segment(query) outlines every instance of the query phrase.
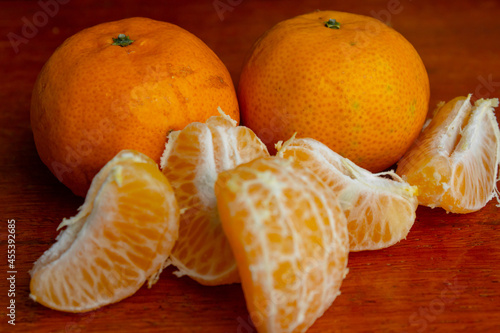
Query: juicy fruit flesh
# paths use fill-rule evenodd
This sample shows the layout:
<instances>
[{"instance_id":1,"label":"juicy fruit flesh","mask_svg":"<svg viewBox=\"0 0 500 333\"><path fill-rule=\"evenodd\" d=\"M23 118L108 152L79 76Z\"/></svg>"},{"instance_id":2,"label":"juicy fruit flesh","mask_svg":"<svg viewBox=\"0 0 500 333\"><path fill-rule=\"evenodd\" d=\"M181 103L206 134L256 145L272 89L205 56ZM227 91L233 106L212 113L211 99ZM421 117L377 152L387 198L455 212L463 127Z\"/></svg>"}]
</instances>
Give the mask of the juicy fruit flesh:
<instances>
[{"instance_id":1,"label":"juicy fruit flesh","mask_svg":"<svg viewBox=\"0 0 500 333\"><path fill-rule=\"evenodd\" d=\"M417 205L417 188L406 183L398 176L392 172L387 172L380 174L373 174L339 155L320 142L310 138L298 139L293 138L280 147L277 155L294 160L312 171L334 191L346 215L350 244L350 251L374 250L383 248L393 245L406 237L415 221ZM391 179L383 178L390 175Z\"/></svg>"},{"instance_id":2,"label":"juicy fruit flesh","mask_svg":"<svg viewBox=\"0 0 500 333\"><path fill-rule=\"evenodd\" d=\"M248 311L258 317L260 324L257 328L259 332L304 331L329 307L338 294L341 283L347 272L348 240L345 217L331 190L310 172L287 160L275 158L260 158L219 175L215 188L222 224L236 258L247 305Z\"/></svg>"},{"instance_id":3,"label":"juicy fruit flesh","mask_svg":"<svg viewBox=\"0 0 500 333\"><path fill-rule=\"evenodd\" d=\"M500 158L500 132L493 110L498 104L498 99L478 100L473 107L470 102L471 94L467 97L459 97L439 107L430 123L423 131L413 146L405 155L398 164L397 172L411 184L417 185L420 190L418 198L420 204L432 207L441 207L449 212L458 213L466 213L476 211L485 206L487 202L495 196L496 186L496 180Z\"/></svg>"},{"instance_id":4,"label":"juicy fruit flesh","mask_svg":"<svg viewBox=\"0 0 500 333\"><path fill-rule=\"evenodd\" d=\"M205 123L192 123L182 130L171 133L162 160L162 170L174 188L176 197L182 212L180 222L179 238L172 252L170 260L180 270L175 274L179 276L186 275L205 285L215 285L239 282L236 263L229 244L223 232L218 213L214 189L215 181L219 172L233 168L238 165L252 160L258 157L269 155L265 146L250 129L242 126L236 126L236 122L227 116L212 117Z\"/></svg>"},{"instance_id":5,"label":"juicy fruit flesh","mask_svg":"<svg viewBox=\"0 0 500 333\"><path fill-rule=\"evenodd\" d=\"M153 161L144 155L130 151L122 151L103 168L95 177L84 204L78 214L73 218L63 220L60 227L67 227L57 238L57 242L36 261L31 272L30 295L34 300L46 306L57 310L73 312L85 312L116 302L133 294L150 278L150 283L154 283L170 252L177 237L179 212L172 189Z\"/></svg>"}]
</instances>

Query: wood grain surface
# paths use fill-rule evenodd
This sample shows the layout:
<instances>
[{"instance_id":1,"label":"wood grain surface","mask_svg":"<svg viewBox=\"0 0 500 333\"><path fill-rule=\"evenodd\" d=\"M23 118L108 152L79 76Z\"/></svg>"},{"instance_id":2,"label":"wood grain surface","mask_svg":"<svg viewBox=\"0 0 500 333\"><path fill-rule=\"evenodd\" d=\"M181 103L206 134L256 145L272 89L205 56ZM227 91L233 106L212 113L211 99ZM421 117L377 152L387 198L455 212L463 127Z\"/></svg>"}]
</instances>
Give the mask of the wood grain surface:
<instances>
[{"instance_id":1,"label":"wood grain surface","mask_svg":"<svg viewBox=\"0 0 500 333\"><path fill-rule=\"evenodd\" d=\"M175 278L170 268L163 272L160 281L151 289L143 288L126 300L86 314L67 314L48 309L29 300L29 272L35 260L55 241L56 227L63 218L73 216L84 199L75 196L52 175L38 158L30 128L29 113L31 91L38 72L55 49L68 37L82 29L102 22L135 16L143 16L174 23L192 32L208 44L227 66L236 85L244 57L254 41L265 31L281 20L318 9L347 11L377 17L388 22L413 44L423 59L429 74L431 89L430 110L440 101L473 92L478 97L500 97L500 1L383 0L379 1L302 1L224 0L174 1L59 0L57 8L44 17L42 4L56 0L35 1L1 1L0 6L0 213L0 332L201 332L254 332L240 286L203 287L188 278ZM447 214L442 210L419 207L416 222L407 239L388 249L349 254L350 271L341 288L342 293L327 312L311 327L310 332L500 332L500 209L492 202L479 212L463 215ZM8 325L9 288L7 258L7 221L15 218L16 234L15 288L16 326ZM8 37L15 34L25 39L14 48ZM27 22L38 23L37 31L22 31ZM218 12L213 4L226 7Z\"/></svg>"}]
</instances>

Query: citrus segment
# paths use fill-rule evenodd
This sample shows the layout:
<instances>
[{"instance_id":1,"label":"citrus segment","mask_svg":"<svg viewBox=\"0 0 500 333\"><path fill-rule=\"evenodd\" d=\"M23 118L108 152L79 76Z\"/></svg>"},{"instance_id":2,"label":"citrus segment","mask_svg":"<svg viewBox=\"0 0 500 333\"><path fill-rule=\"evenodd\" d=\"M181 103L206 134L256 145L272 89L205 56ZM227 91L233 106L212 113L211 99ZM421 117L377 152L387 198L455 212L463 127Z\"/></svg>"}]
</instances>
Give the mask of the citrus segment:
<instances>
[{"instance_id":1,"label":"citrus segment","mask_svg":"<svg viewBox=\"0 0 500 333\"><path fill-rule=\"evenodd\" d=\"M236 259L248 310L259 332L304 332L323 314L339 294L340 285L347 272L348 238L345 217L331 189L312 173L289 160L273 157L258 159L219 174L215 187L221 222Z\"/></svg>"},{"instance_id":2,"label":"citrus segment","mask_svg":"<svg viewBox=\"0 0 500 333\"><path fill-rule=\"evenodd\" d=\"M171 183L181 210L179 238L172 252L170 260L179 270L177 276L187 275L204 285L215 285L233 283L239 281L236 263L220 223L214 189L214 184L219 172L233 168L239 164L247 162L259 157L269 155L265 146L250 129L242 126L236 126L236 122L227 116L210 117L206 123L192 123L182 130L170 133L168 142L162 158L162 170Z\"/></svg>"},{"instance_id":3,"label":"citrus segment","mask_svg":"<svg viewBox=\"0 0 500 333\"><path fill-rule=\"evenodd\" d=\"M374 250L384 248L393 245L406 237L415 221L417 205L417 188L406 183L398 176L392 172L373 174L336 153L320 142L309 138L291 139L282 146L278 145L279 149L277 155L285 158L292 159L312 171L334 191L346 215L349 234L350 251Z\"/></svg>"},{"instance_id":4,"label":"citrus segment","mask_svg":"<svg viewBox=\"0 0 500 333\"><path fill-rule=\"evenodd\" d=\"M496 184L500 159L500 132L493 108L498 106L498 99L477 100L473 107L470 102L471 94L467 97L459 97L439 106L429 124L423 131L412 147L398 163L397 173L410 183L419 187L419 203L431 207L443 207L447 212L460 213L466 213L476 211L485 206L494 196L498 196L496 192Z\"/></svg>"},{"instance_id":5,"label":"citrus segment","mask_svg":"<svg viewBox=\"0 0 500 333\"><path fill-rule=\"evenodd\" d=\"M178 235L179 212L173 191L167 180L159 170L155 162L145 155L132 151L122 151L102 168L94 179L84 203L77 215L62 222L60 227L67 227L59 235L55 244L36 261L31 272L30 297L41 304L60 311L77 312L89 311L125 298L136 292L149 277L150 286L156 281Z\"/></svg>"}]
</instances>

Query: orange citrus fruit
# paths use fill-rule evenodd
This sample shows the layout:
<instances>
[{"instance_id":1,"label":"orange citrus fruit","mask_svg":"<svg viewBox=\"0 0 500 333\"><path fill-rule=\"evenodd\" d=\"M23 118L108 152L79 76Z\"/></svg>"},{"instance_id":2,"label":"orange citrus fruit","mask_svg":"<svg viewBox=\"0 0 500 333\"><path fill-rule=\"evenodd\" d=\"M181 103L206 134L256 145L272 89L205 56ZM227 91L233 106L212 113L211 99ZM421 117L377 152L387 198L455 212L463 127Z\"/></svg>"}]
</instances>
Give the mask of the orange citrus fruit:
<instances>
[{"instance_id":1,"label":"orange citrus fruit","mask_svg":"<svg viewBox=\"0 0 500 333\"><path fill-rule=\"evenodd\" d=\"M410 183L419 187L418 199L420 204L432 207L443 207L447 212L458 213L466 213L476 211L485 206L494 196L498 197L496 186L500 156L500 132L493 108L498 106L498 99L478 100L473 107L470 102L471 94L467 97L458 97L444 104L439 105L432 118L412 147L398 163L397 173Z\"/></svg>"},{"instance_id":2,"label":"orange citrus fruit","mask_svg":"<svg viewBox=\"0 0 500 333\"><path fill-rule=\"evenodd\" d=\"M236 259L248 310L258 332L305 332L326 310L340 293L339 289L345 276L349 249L345 216L332 190L310 171L289 160L275 157L263 157L219 174L215 187L218 208L223 228Z\"/></svg>"},{"instance_id":3,"label":"orange citrus fruit","mask_svg":"<svg viewBox=\"0 0 500 333\"><path fill-rule=\"evenodd\" d=\"M179 211L172 188L153 160L143 154L129 150L123 150L103 167L93 180L85 201L78 214L72 218L63 220L60 227L67 227L57 238L57 242L36 261L31 271L30 296L35 301L53 309L70 312L85 312L119 301L133 294L149 279L150 286L156 281L170 253L178 234Z\"/></svg>"},{"instance_id":4,"label":"orange citrus fruit","mask_svg":"<svg viewBox=\"0 0 500 333\"><path fill-rule=\"evenodd\" d=\"M94 175L114 156L122 149L133 149L144 153L158 163L169 131L181 129L193 121L204 121L213 115L218 115L217 107L221 106L234 119L239 120L238 103L231 78L225 66L215 54L197 37L176 25L144 18L129 18L119 21L103 23L79 32L66 40L53 54L40 72L34 87L31 104L31 124L37 149L41 159L54 174L77 195L85 196Z\"/></svg>"},{"instance_id":5,"label":"orange citrus fruit","mask_svg":"<svg viewBox=\"0 0 500 333\"><path fill-rule=\"evenodd\" d=\"M255 44L243 67L238 88L242 123L253 130L273 152L275 143L289 138L297 131L297 137L310 137L320 141L335 151L360 166L373 172L378 172L394 164L410 146L419 133L425 120L429 101L429 83L426 69L416 50L402 35L374 18L336 11L317 11L280 22L264 34Z\"/></svg>"},{"instance_id":6,"label":"orange citrus fruit","mask_svg":"<svg viewBox=\"0 0 500 333\"><path fill-rule=\"evenodd\" d=\"M220 222L214 190L214 185L219 172L233 168L239 164L248 162L258 157L269 156L266 147L250 129L237 125L228 115L210 117L206 123L191 123L182 130L171 133L162 160L162 170L173 187L181 211L179 236L169 260L178 268L177 276L187 275L203 285L218 285L239 282L237 267L229 244L223 232Z\"/></svg>"},{"instance_id":7,"label":"orange citrus fruit","mask_svg":"<svg viewBox=\"0 0 500 333\"><path fill-rule=\"evenodd\" d=\"M391 246L403 239L407 236L415 220L418 203L416 186L411 186L392 171L374 174L356 165L352 162L336 153L317 140L306 138L292 139L279 146L278 156L294 160L301 165L311 170L334 191L346 216L350 243L350 251L375 250Z\"/></svg>"}]
</instances>

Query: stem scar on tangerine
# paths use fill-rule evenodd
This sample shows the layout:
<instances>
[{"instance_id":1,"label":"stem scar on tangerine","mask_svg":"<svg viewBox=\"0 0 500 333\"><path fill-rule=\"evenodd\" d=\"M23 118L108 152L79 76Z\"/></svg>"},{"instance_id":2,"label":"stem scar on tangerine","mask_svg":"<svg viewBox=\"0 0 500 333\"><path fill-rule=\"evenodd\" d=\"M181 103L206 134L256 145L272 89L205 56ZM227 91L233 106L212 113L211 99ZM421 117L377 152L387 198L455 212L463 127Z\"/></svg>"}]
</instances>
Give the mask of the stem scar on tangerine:
<instances>
[{"instance_id":1,"label":"stem scar on tangerine","mask_svg":"<svg viewBox=\"0 0 500 333\"><path fill-rule=\"evenodd\" d=\"M122 33L120 33L117 38L112 38L113 42L111 45L116 45L122 47L128 46L134 42L134 40L131 40L129 37Z\"/></svg>"},{"instance_id":2,"label":"stem scar on tangerine","mask_svg":"<svg viewBox=\"0 0 500 333\"><path fill-rule=\"evenodd\" d=\"M325 22L325 27L327 27L333 29L340 29L340 23L338 22L334 19L329 19L329 20Z\"/></svg>"}]
</instances>

